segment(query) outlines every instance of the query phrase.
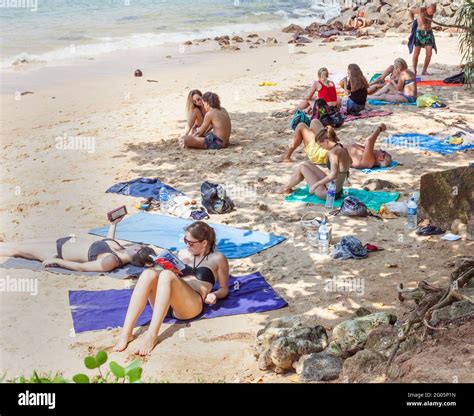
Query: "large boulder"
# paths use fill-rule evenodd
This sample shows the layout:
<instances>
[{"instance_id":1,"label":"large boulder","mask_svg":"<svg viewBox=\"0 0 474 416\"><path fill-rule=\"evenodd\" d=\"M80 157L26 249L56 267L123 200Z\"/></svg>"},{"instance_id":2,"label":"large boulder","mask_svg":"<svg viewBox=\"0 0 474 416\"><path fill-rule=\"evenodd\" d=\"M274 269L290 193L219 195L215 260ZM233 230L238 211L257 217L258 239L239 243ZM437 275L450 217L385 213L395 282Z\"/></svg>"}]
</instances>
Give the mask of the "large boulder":
<instances>
[{"instance_id":1,"label":"large boulder","mask_svg":"<svg viewBox=\"0 0 474 416\"><path fill-rule=\"evenodd\" d=\"M255 349L255 355L261 370L268 370L272 369L277 373L283 373L293 369L295 364L301 357L301 356L324 350L328 344L328 336L324 327L319 325L305 326L300 317L290 317L288 318L282 318L272 321L264 328L257 333Z\"/></svg>"},{"instance_id":2,"label":"large boulder","mask_svg":"<svg viewBox=\"0 0 474 416\"><path fill-rule=\"evenodd\" d=\"M369 349L378 353L385 359L389 358L398 340L398 329L391 325L381 325L369 333L364 349Z\"/></svg>"},{"instance_id":3,"label":"large boulder","mask_svg":"<svg viewBox=\"0 0 474 416\"><path fill-rule=\"evenodd\" d=\"M368 349L365 349L358 352L353 356L348 358L344 361L342 375L350 382L356 382L363 381L368 375L373 376L374 370L381 369L381 364L383 364L385 360L379 353Z\"/></svg>"},{"instance_id":4,"label":"large boulder","mask_svg":"<svg viewBox=\"0 0 474 416\"><path fill-rule=\"evenodd\" d=\"M283 29L282 28L282 32L287 33L303 33L304 31L304 30L301 26L293 24L291 24Z\"/></svg>"},{"instance_id":5,"label":"large boulder","mask_svg":"<svg viewBox=\"0 0 474 416\"><path fill-rule=\"evenodd\" d=\"M474 304L467 300L463 300L461 301L455 302L448 306L435 310L432 315L430 322L431 325L435 326L442 325L443 322L448 322L452 320L466 316L474 313ZM470 288L461 292L464 294L474 294L474 289Z\"/></svg>"},{"instance_id":6,"label":"large boulder","mask_svg":"<svg viewBox=\"0 0 474 416\"><path fill-rule=\"evenodd\" d=\"M363 348L371 331L381 325L394 324L397 318L395 316L385 312L378 312L376 313L344 321L338 324L333 330L330 344L327 351L332 354L344 358L346 358L354 354Z\"/></svg>"},{"instance_id":7,"label":"large boulder","mask_svg":"<svg viewBox=\"0 0 474 416\"><path fill-rule=\"evenodd\" d=\"M317 353L313 353L302 357L295 367L297 372L300 376L300 380L305 382L312 381L328 381L338 378L343 366L343 362L341 358L332 355L325 352L321 352Z\"/></svg>"},{"instance_id":8,"label":"large boulder","mask_svg":"<svg viewBox=\"0 0 474 416\"><path fill-rule=\"evenodd\" d=\"M431 224L441 228L449 230L455 220L459 220L465 224L469 224L473 221L472 214L474 211L474 166L467 166L444 171L429 173L421 176L420 193L420 200L419 215L420 219L428 219Z\"/></svg>"}]
</instances>

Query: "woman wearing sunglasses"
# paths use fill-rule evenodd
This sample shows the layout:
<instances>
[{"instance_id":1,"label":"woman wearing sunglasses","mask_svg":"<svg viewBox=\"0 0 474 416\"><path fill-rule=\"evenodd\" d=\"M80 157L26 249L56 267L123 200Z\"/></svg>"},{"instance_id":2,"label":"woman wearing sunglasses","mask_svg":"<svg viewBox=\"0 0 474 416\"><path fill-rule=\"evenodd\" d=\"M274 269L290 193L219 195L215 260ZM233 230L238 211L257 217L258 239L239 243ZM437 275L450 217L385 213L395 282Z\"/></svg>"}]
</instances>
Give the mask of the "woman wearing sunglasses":
<instances>
[{"instance_id":1,"label":"woman wearing sunglasses","mask_svg":"<svg viewBox=\"0 0 474 416\"><path fill-rule=\"evenodd\" d=\"M148 301L153 309L153 314L148 330L143 336L140 344L135 349L135 353L142 355L148 355L158 342L158 334L163 321L166 316L182 320L190 320L201 314L205 304L214 305L218 299L225 298L228 294L228 287L229 265L227 259L223 254L216 251L216 237L214 229L204 222L197 221L185 228L185 242L187 247L179 252L178 256L187 266L181 276L169 270L158 271L153 269L148 269L141 274L132 295L121 334L117 343L114 347L115 351L123 351L133 339L133 330ZM219 284L218 289L213 291L215 283Z\"/></svg>"},{"instance_id":2,"label":"woman wearing sunglasses","mask_svg":"<svg viewBox=\"0 0 474 416\"><path fill-rule=\"evenodd\" d=\"M197 90L191 90L188 95L186 105L186 110L187 122L186 126L184 130L184 135L194 135L197 129L202 125L204 118L206 112L203 104L202 95L201 91Z\"/></svg>"},{"instance_id":3,"label":"woman wearing sunglasses","mask_svg":"<svg viewBox=\"0 0 474 416\"><path fill-rule=\"evenodd\" d=\"M392 161L392 156L387 152L381 149L377 150L374 148L377 140L380 134L381 133L386 130L386 125L382 122L367 140L367 142L365 146L358 144L347 145L346 147L352 160L352 167L358 169L370 169L376 167L386 167L390 165Z\"/></svg>"}]
</instances>

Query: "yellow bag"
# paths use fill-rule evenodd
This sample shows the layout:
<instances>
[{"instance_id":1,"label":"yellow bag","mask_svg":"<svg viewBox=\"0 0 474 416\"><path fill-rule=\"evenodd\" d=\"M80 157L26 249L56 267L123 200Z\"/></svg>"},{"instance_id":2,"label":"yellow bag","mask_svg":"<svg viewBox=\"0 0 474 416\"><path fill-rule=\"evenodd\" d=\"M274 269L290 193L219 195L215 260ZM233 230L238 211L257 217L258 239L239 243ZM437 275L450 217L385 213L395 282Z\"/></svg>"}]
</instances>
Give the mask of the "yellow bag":
<instances>
[{"instance_id":1,"label":"yellow bag","mask_svg":"<svg viewBox=\"0 0 474 416\"><path fill-rule=\"evenodd\" d=\"M430 93L426 93L418 97L416 103L418 108L419 107L430 107L435 103L439 101L439 98L433 94Z\"/></svg>"}]
</instances>

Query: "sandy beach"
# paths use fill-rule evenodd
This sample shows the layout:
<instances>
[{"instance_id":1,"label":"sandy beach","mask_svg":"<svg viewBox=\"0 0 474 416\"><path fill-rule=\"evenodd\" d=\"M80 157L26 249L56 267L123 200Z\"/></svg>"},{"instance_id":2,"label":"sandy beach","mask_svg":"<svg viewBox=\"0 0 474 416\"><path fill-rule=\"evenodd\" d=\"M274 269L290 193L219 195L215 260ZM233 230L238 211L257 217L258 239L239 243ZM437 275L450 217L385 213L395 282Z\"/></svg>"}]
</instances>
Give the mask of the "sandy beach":
<instances>
[{"instance_id":1,"label":"sandy beach","mask_svg":"<svg viewBox=\"0 0 474 416\"><path fill-rule=\"evenodd\" d=\"M2 109L0 242L71 235L85 236L90 228L106 225L105 212L123 204L134 214L137 198L104 193L112 184L141 176L158 178L194 198L200 198L199 185L205 180L232 185L243 192L235 197L236 210L227 215L212 215L210 222L284 235L287 241L252 257L230 261L231 273L236 276L259 271L290 306L267 313L232 316L163 327L159 345L143 362L144 381L195 382L295 382L294 374L280 375L260 371L252 353L256 332L274 317L303 315L329 329L350 316L360 307L402 315L410 307L397 301L397 284L414 287L420 279L443 286L450 280L448 262L459 256L472 254L474 244L469 241L444 242L439 236L419 237L404 230L405 218L386 219L334 217L331 221L336 239L348 234L386 249L360 261L337 261L321 256L308 243L299 222L302 214L313 207L285 202L283 197L269 193L271 187L287 179L298 162L306 160L301 149L291 164L275 164L273 158L285 150L292 135L289 125L294 108L307 92L321 65L328 67L332 75L344 74L349 63L358 63L366 75L385 68L398 56L409 59L404 41L408 34L390 32L384 37L323 43L316 41L303 47L290 47L291 33L259 33L264 38L275 36L279 44L249 49L245 43L239 51L220 50L212 43L196 46L171 45L163 49L145 48L132 52L121 52L61 67L11 71L4 75L0 105ZM2 318L0 326L0 373L8 378L37 371L62 372L67 378L83 370L83 358L104 348L113 360L124 363L136 358L128 350L122 353L111 352L119 329L73 334L68 290L94 290L130 288L134 280L119 281L106 277L74 277L49 273L0 269L0 277L38 279L38 293L0 293ZM363 142L381 121L389 127L382 137L397 133L417 132L425 134L441 132L456 122L474 126L474 96L462 88L420 88L420 92L435 92L448 107L443 109L390 106L391 116L348 122L337 133L344 143ZM401 382L451 382L455 375L460 382L473 382L474 349L472 328L469 324L450 331L452 338L426 343L402 364ZM178 140L185 123L184 105L189 89L217 92L232 119L233 129L230 147L219 151L180 150ZM375 177L393 182L404 200L418 188L421 174L467 165L474 160L472 151L445 156L413 149L390 148L401 167L372 176L353 170L348 183L354 188ZM460 60L456 36L444 32L437 35L439 54L433 56L431 79L442 79L457 72ZM324 291L325 281L336 276L363 278L364 293ZM90 146L82 149L56 149L57 137L90 137ZM278 83L272 87L257 86L263 80ZM136 68L144 71L142 79L132 76ZM370 382L388 381L382 376L373 377ZM349 47L338 53L334 45ZM35 94L17 95L28 90Z\"/></svg>"}]
</instances>

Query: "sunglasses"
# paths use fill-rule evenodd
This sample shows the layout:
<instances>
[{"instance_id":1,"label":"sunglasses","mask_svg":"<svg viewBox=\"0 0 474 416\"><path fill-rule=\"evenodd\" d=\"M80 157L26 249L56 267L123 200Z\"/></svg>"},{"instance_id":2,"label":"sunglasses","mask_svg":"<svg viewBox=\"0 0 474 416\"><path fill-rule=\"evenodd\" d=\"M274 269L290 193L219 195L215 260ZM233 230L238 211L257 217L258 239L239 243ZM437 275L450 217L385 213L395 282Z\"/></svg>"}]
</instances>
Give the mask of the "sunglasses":
<instances>
[{"instance_id":1,"label":"sunglasses","mask_svg":"<svg viewBox=\"0 0 474 416\"><path fill-rule=\"evenodd\" d=\"M200 243L204 241L204 240L191 241L186 239L187 238L184 238L184 242L187 246L192 247L197 243Z\"/></svg>"}]
</instances>

